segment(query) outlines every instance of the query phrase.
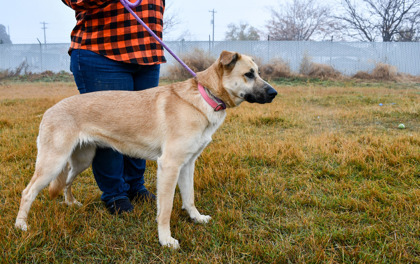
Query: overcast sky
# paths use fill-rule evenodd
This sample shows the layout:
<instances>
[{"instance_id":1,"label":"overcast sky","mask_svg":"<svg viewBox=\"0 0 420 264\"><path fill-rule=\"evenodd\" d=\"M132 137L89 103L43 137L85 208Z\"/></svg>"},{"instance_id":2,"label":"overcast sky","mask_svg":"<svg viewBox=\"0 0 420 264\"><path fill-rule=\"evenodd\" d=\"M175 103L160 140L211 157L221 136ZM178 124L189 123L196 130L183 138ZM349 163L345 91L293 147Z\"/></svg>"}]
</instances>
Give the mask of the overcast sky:
<instances>
[{"instance_id":1,"label":"overcast sky","mask_svg":"<svg viewBox=\"0 0 420 264\"><path fill-rule=\"evenodd\" d=\"M187 31L186 40L207 40L212 33L211 16L210 10L214 9L218 13L215 13L215 39L220 41L224 39L228 24L233 23L237 24L241 22L246 22L259 29L263 29L270 16L268 7L273 6L277 6L280 1L273 0L166 0L166 5L170 7L167 13L176 12L181 23L176 28L166 39L177 39ZM61 0L20 0L16 1L6 0L0 0L0 24L4 25L10 34L13 44L30 43L37 43L37 37L41 42L45 41L41 22L46 22L46 33L47 43L70 43L70 33L75 24L74 11L62 3ZM322 2L329 2L334 0L325 0ZM283 3L288 1L282 0Z\"/></svg>"}]
</instances>

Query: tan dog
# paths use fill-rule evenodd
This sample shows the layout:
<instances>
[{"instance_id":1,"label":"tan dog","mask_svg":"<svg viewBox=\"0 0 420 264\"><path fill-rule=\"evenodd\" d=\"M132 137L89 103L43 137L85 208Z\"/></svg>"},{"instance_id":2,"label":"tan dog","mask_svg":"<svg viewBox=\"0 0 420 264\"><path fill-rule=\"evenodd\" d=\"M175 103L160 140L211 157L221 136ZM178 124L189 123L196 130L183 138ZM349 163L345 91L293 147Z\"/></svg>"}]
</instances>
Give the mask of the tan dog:
<instances>
[{"instance_id":1,"label":"tan dog","mask_svg":"<svg viewBox=\"0 0 420 264\"><path fill-rule=\"evenodd\" d=\"M206 146L210 143L212 135L225 119L226 111L215 111L204 99L197 89L198 83L202 84L210 97L218 97L229 107L235 107L245 100L249 102L268 103L272 101L277 93L271 86L260 78L258 68L250 57L236 53L224 51L216 62L206 70L197 74L196 78L177 83L137 92L119 91L106 91L77 95L63 100L46 111L41 122L37 141L38 151L34 175L29 184L22 193L21 203L15 226L23 230L27 230L27 216L32 203L40 191L50 183L49 193L54 199L64 188L65 204L79 204L74 198L71 191L71 185L76 176L90 166L97 145L111 147L124 154L134 157L158 161L157 179L157 216L159 241L162 245L179 248L178 241L170 236L170 219L175 189L178 182L182 198L183 207L194 221L207 224L211 217L199 213L194 204L193 178L195 161Z\"/></svg>"}]
</instances>

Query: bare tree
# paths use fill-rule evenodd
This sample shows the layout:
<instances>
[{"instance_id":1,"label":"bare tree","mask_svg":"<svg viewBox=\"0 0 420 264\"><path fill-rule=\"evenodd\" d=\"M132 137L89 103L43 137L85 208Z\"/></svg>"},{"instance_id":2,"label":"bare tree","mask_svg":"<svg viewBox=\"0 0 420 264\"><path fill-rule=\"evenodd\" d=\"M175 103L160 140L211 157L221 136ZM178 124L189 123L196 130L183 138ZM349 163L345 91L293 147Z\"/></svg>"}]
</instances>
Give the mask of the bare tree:
<instances>
[{"instance_id":1,"label":"bare tree","mask_svg":"<svg viewBox=\"0 0 420 264\"><path fill-rule=\"evenodd\" d=\"M171 34L171 33L181 22L181 21L178 15L180 13L175 10L173 10L172 3L171 1L171 3L166 5L164 14L163 19L163 36L166 37L166 36Z\"/></svg>"},{"instance_id":2,"label":"bare tree","mask_svg":"<svg viewBox=\"0 0 420 264\"><path fill-rule=\"evenodd\" d=\"M416 16L412 16L398 31L395 38L395 41L402 42L411 42L420 41L420 15Z\"/></svg>"},{"instance_id":3,"label":"bare tree","mask_svg":"<svg viewBox=\"0 0 420 264\"><path fill-rule=\"evenodd\" d=\"M259 34L257 29L251 26L247 23L242 22L238 25L236 25L232 23L228 25L228 29L225 33L225 39L228 40L259 40L260 38L260 34Z\"/></svg>"},{"instance_id":4,"label":"bare tree","mask_svg":"<svg viewBox=\"0 0 420 264\"><path fill-rule=\"evenodd\" d=\"M334 22L330 15L330 10L328 7L316 4L315 0L294 0L290 5L279 5L277 8L273 7L270 8L271 14L271 18L267 22L266 26L270 39L277 40L306 40L330 38L333 31Z\"/></svg>"},{"instance_id":5,"label":"bare tree","mask_svg":"<svg viewBox=\"0 0 420 264\"><path fill-rule=\"evenodd\" d=\"M339 17L345 24L348 30L348 35L361 40L368 41L374 41L379 37L381 37L383 42L396 41L399 34L401 39L403 35L407 36L411 34L414 38L416 27L416 23L418 26L420 13L420 0L359 0L357 3L350 0L342 0L342 4L344 9L343 15Z\"/></svg>"}]
</instances>

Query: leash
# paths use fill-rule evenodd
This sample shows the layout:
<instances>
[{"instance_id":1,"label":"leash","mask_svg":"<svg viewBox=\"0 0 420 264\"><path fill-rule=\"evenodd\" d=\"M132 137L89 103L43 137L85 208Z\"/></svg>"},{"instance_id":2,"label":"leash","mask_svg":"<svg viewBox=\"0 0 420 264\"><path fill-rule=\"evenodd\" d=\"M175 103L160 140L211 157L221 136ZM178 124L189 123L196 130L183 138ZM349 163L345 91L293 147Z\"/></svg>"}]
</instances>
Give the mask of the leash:
<instances>
[{"instance_id":1,"label":"leash","mask_svg":"<svg viewBox=\"0 0 420 264\"><path fill-rule=\"evenodd\" d=\"M169 47L145 24L137 15L133 10L133 8L134 8L141 4L142 0L138 0L134 3L132 3L128 0L119 0L122 4L136 19L160 44L181 64L193 77L196 77L196 73L189 68Z\"/></svg>"},{"instance_id":2,"label":"leash","mask_svg":"<svg viewBox=\"0 0 420 264\"><path fill-rule=\"evenodd\" d=\"M141 4L142 0L136 0L136 2L132 3L128 0L120 0L121 4L125 7L126 10L130 12L141 25L147 30L149 34L159 42L177 61L194 77L197 77L196 73L187 66L169 47L150 29L136 14L133 9L134 8ZM218 111L226 109L226 105L223 101L216 97L213 99L208 95L203 86L199 83L198 88L200 93L205 100L214 110L214 111Z\"/></svg>"}]
</instances>

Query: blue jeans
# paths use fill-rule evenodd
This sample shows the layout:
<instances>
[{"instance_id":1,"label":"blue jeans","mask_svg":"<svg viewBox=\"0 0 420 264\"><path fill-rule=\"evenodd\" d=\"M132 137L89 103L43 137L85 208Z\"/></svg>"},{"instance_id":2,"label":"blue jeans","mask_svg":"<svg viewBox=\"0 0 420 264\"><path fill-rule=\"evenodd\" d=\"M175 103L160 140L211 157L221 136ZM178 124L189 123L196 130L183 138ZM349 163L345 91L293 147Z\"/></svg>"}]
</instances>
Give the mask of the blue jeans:
<instances>
[{"instance_id":1,"label":"blue jeans","mask_svg":"<svg viewBox=\"0 0 420 264\"><path fill-rule=\"evenodd\" d=\"M71 63L70 67L74 77L78 89L81 94L98 91L109 90L119 90L138 91L158 86L159 81L160 65L145 65L129 64L112 60L90 51L84 50L73 50L71 54ZM130 194L134 194L138 192L146 191L144 184L144 174L146 165L146 161L142 159L131 158L109 148L102 148L98 147L92 163L92 168L95 179L100 189L103 193L101 199L108 204L120 199L126 199Z\"/></svg>"}]
</instances>

